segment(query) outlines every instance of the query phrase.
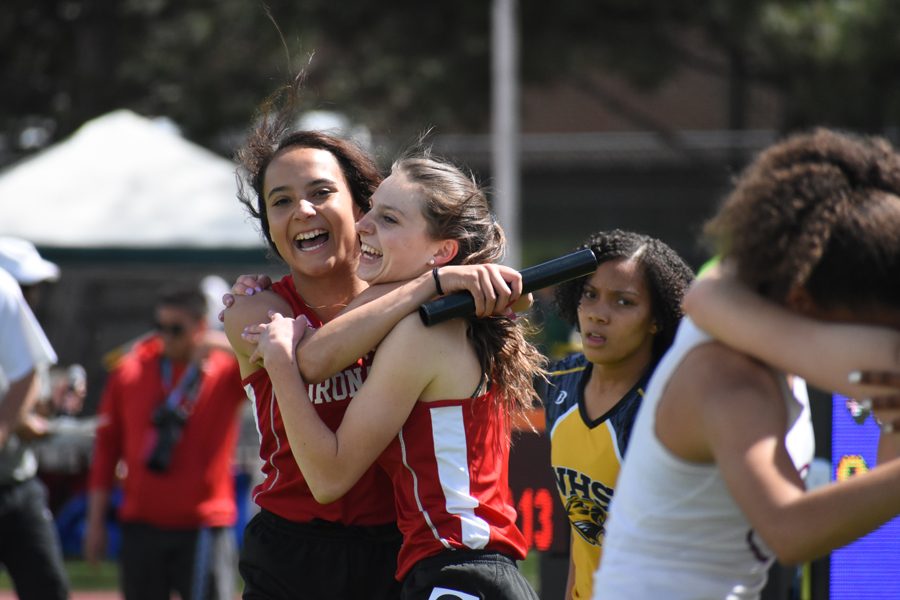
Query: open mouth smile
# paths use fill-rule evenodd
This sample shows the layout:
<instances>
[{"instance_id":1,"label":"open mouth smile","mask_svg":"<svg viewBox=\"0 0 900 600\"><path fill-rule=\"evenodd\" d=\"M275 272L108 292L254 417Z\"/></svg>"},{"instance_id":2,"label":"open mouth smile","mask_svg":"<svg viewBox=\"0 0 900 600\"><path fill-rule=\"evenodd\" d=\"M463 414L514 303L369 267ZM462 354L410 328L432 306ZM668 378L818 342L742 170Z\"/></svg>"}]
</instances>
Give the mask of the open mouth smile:
<instances>
[{"instance_id":1,"label":"open mouth smile","mask_svg":"<svg viewBox=\"0 0 900 600\"><path fill-rule=\"evenodd\" d=\"M361 242L360 246L362 255L365 258L369 260L375 260L380 259L383 255L383 253L377 249L365 243Z\"/></svg>"},{"instance_id":2,"label":"open mouth smile","mask_svg":"<svg viewBox=\"0 0 900 600\"><path fill-rule=\"evenodd\" d=\"M300 233L296 235L293 241L296 248L302 252L308 252L316 250L320 248L326 244L329 238L328 232L323 229L317 229L311 231Z\"/></svg>"}]
</instances>

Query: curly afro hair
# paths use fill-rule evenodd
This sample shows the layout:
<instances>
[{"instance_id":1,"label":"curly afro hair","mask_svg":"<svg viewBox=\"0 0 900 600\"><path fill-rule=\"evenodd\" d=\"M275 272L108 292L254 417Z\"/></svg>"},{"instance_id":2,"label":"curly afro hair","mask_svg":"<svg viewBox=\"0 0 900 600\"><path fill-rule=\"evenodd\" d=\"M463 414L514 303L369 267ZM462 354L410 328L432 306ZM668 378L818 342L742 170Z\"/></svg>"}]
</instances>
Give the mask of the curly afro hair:
<instances>
[{"instance_id":1,"label":"curly afro hair","mask_svg":"<svg viewBox=\"0 0 900 600\"><path fill-rule=\"evenodd\" d=\"M900 157L887 141L876 137L862 137L819 128L809 133L795 134L763 151L746 169L716 215L706 224L704 232L718 254L736 265L738 278L761 295L784 304L792 292L803 289L820 308L900 306Z\"/></svg>"}]
</instances>

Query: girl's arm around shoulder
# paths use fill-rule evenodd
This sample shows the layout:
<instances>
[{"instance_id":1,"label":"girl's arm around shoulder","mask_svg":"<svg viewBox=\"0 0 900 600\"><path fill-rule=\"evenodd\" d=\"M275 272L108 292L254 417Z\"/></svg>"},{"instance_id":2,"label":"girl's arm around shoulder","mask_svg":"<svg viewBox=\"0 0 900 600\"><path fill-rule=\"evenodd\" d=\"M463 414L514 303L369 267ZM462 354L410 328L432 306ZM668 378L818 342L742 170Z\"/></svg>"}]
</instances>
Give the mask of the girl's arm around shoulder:
<instances>
[{"instance_id":1,"label":"girl's arm around shoulder","mask_svg":"<svg viewBox=\"0 0 900 600\"><path fill-rule=\"evenodd\" d=\"M385 284L368 288L358 296L336 317L317 330L306 335L297 348L297 363L304 380L313 383L318 383L333 375L377 346L398 322L434 295L434 284L429 273L402 284Z\"/></svg>"},{"instance_id":2,"label":"girl's arm around shoulder","mask_svg":"<svg viewBox=\"0 0 900 600\"><path fill-rule=\"evenodd\" d=\"M241 337L245 327L269 322L269 311L274 311L286 316L293 316L292 310L287 302L277 294L269 290L265 290L252 296L236 295L233 304L224 311L225 334L239 362L242 378L262 367L258 365L250 365L248 358L255 351L255 346Z\"/></svg>"},{"instance_id":3,"label":"girl's arm around shoulder","mask_svg":"<svg viewBox=\"0 0 900 600\"><path fill-rule=\"evenodd\" d=\"M875 393L877 389L847 382L849 373L856 370L896 370L900 364L900 331L885 327L818 321L789 310L757 295L731 277L714 272L711 276L697 279L687 293L684 302L685 311L697 325L725 343L788 372L799 375L817 387L840 392L853 397L862 397Z\"/></svg>"},{"instance_id":4,"label":"girl's arm around shoulder","mask_svg":"<svg viewBox=\"0 0 900 600\"><path fill-rule=\"evenodd\" d=\"M435 297L438 292L434 275L429 271L407 282L383 284L368 288L353 300L344 311L311 335L307 335L299 344L297 354L298 364L304 379L310 382L319 382L329 377L374 348L400 320L411 314L417 319L416 311L420 305ZM476 302L475 314L480 317L503 313L521 297L521 275L512 268L494 264L442 266L438 275L444 294L467 290Z\"/></svg>"}]
</instances>

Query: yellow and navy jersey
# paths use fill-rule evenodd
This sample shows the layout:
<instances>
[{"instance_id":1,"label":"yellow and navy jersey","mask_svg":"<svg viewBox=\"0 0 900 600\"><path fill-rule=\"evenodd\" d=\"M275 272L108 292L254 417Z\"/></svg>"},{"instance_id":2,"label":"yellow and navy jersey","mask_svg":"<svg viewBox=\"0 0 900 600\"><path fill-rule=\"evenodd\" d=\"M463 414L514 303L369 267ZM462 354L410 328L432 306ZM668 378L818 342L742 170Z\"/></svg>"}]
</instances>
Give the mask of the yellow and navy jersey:
<instances>
[{"instance_id":1,"label":"yellow and navy jersey","mask_svg":"<svg viewBox=\"0 0 900 600\"><path fill-rule=\"evenodd\" d=\"M575 353L550 366L548 381L537 386L546 410L546 426L551 442L551 464L556 477L558 491L572 527L572 560L575 565L575 598L591 598L592 578L599 562L607 515L622 461L650 372L645 373L632 389L607 413L594 420L588 419L584 399L584 390L591 374L592 364L580 353Z\"/></svg>"}]
</instances>

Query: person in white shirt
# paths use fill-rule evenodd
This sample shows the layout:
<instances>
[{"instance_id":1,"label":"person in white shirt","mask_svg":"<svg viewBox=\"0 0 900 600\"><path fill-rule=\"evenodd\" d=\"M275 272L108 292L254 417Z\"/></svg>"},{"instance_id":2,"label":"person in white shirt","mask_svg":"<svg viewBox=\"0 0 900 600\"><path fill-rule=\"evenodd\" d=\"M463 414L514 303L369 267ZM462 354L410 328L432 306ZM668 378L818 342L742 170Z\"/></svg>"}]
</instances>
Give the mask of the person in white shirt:
<instances>
[{"instance_id":1,"label":"person in white shirt","mask_svg":"<svg viewBox=\"0 0 900 600\"><path fill-rule=\"evenodd\" d=\"M47 507L47 495L43 484L36 478L37 462L25 441L32 424L32 409L39 396L40 374L57 361L56 354L25 300L20 286L27 286L58 277L58 267L41 258L32 244L16 238L2 237L0 241L0 368L0 562L10 574L19 598L23 600L46 600L68 598L68 583L62 560L60 545L51 515Z\"/></svg>"},{"instance_id":2,"label":"person in white shirt","mask_svg":"<svg viewBox=\"0 0 900 600\"><path fill-rule=\"evenodd\" d=\"M900 460L891 460L861 475L807 492L784 439L803 413L790 393L784 373L710 337L685 318L673 346L654 373L638 416L610 513L605 552L595 579L594 598L757 599L772 561L793 564L812 560L869 532L900 513ZM793 136L767 149L748 167L706 230L724 263L732 266L742 284L795 313L827 320L900 328L900 176L900 157L886 141L820 130ZM886 360L898 356L886 346L881 348ZM811 345L809 352L827 354L829 349Z\"/></svg>"}]
</instances>

